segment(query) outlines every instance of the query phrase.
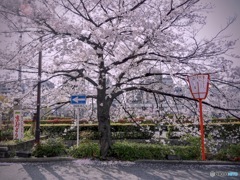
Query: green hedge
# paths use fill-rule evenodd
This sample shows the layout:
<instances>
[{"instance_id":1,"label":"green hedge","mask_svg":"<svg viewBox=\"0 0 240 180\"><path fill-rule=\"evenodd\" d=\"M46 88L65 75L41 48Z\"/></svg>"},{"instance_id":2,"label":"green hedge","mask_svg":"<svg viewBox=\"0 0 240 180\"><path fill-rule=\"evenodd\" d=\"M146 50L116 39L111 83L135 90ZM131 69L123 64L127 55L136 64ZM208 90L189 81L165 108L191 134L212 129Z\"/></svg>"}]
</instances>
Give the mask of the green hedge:
<instances>
[{"instance_id":1,"label":"green hedge","mask_svg":"<svg viewBox=\"0 0 240 180\"><path fill-rule=\"evenodd\" d=\"M199 160L201 155L199 147L191 146L171 146L156 144L150 144L136 143L124 141L122 142L117 142L113 144L108 156L113 157L117 159L122 160L132 161L142 159L147 159L162 160L166 159L167 155L175 155L180 156L182 160ZM69 154L75 158L99 157L99 147L97 143L94 143L88 142L86 143L80 143L79 147L74 146L70 149Z\"/></svg>"},{"instance_id":2,"label":"green hedge","mask_svg":"<svg viewBox=\"0 0 240 180\"><path fill-rule=\"evenodd\" d=\"M44 119L49 120L62 119L72 119L72 117L66 117L52 116L47 116L49 117L44 117Z\"/></svg>"},{"instance_id":3,"label":"green hedge","mask_svg":"<svg viewBox=\"0 0 240 180\"><path fill-rule=\"evenodd\" d=\"M141 129L133 124L131 123L127 123L129 124L112 124L111 127L112 139L149 139L153 136L153 132L155 128L155 124L147 124L141 125L143 129ZM47 135L50 137L62 137L67 140L76 140L77 133L76 128L77 130L76 126L74 127L73 127L69 124L41 124L40 126L41 134ZM79 130L80 137L81 139L85 138L90 139L99 139L98 124L82 124L84 125L80 125ZM27 125L24 127L25 131L30 129L32 125Z\"/></svg>"},{"instance_id":4,"label":"green hedge","mask_svg":"<svg viewBox=\"0 0 240 180\"><path fill-rule=\"evenodd\" d=\"M207 134L212 134L213 131L218 131L219 133L215 135L212 135L212 138L217 139L221 139L225 140L229 139L230 141L234 136L240 143L240 123L232 124L228 124L218 123L220 124L216 124L206 125L205 128L205 136L209 135Z\"/></svg>"},{"instance_id":5,"label":"green hedge","mask_svg":"<svg viewBox=\"0 0 240 180\"><path fill-rule=\"evenodd\" d=\"M40 124L73 124L74 120L72 119L56 119L52 120L40 120ZM24 124L32 124L33 122L33 120L24 120Z\"/></svg>"},{"instance_id":6,"label":"green hedge","mask_svg":"<svg viewBox=\"0 0 240 180\"><path fill-rule=\"evenodd\" d=\"M49 137L62 137L65 133L66 131L70 130L71 126L72 125L66 124L48 124L50 125L45 124L44 125L40 125L40 131L42 135L47 135ZM24 126L24 131L28 131L31 127L31 125L27 125L29 126Z\"/></svg>"},{"instance_id":7,"label":"green hedge","mask_svg":"<svg viewBox=\"0 0 240 180\"><path fill-rule=\"evenodd\" d=\"M240 122L240 119L234 118L214 118L210 121L213 123L220 123L233 122Z\"/></svg>"},{"instance_id":8,"label":"green hedge","mask_svg":"<svg viewBox=\"0 0 240 180\"><path fill-rule=\"evenodd\" d=\"M124 141L125 142L118 142L113 145L112 150L112 155L117 158L123 160L130 160L147 159L162 160L166 159L167 154L168 155L175 155L180 156L182 160L190 160L199 159L200 157L200 149L199 147L189 146L171 146L156 144L151 144L133 143L128 142Z\"/></svg>"},{"instance_id":9,"label":"green hedge","mask_svg":"<svg viewBox=\"0 0 240 180\"><path fill-rule=\"evenodd\" d=\"M141 125L142 127L142 129L141 129L133 124L127 123L129 124L113 124L111 125L111 129L112 139L149 139L153 136L153 132L155 128L155 125L153 124L147 124ZM91 139L99 139L98 125L96 124L89 125L91 124L87 125L80 125L80 138L83 133L89 134L86 137L86 138ZM64 137L65 139L74 140L76 139L76 126L75 128L68 131Z\"/></svg>"},{"instance_id":10,"label":"green hedge","mask_svg":"<svg viewBox=\"0 0 240 180\"><path fill-rule=\"evenodd\" d=\"M232 139L232 137L235 137L237 141L238 139L240 142L240 123L231 124L229 123L213 123L205 125L204 126L205 137L208 137L210 134L213 139L224 139L222 140ZM179 130L178 126L170 125L168 127L168 131L167 136L169 139L178 138L174 136L174 132L178 132ZM194 125L190 124L188 125L182 125L185 126L187 128L198 128L199 131L200 127L199 125ZM215 131L218 131L218 133L214 134Z\"/></svg>"}]
</instances>

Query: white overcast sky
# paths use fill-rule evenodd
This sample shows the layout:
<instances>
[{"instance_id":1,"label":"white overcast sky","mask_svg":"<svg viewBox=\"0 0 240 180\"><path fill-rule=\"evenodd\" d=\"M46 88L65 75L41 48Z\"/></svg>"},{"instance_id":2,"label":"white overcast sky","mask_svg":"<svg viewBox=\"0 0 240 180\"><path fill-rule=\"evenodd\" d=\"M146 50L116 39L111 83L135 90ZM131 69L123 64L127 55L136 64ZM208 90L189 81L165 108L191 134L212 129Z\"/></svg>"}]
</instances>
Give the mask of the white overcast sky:
<instances>
[{"instance_id":1,"label":"white overcast sky","mask_svg":"<svg viewBox=\"0 0 240 180\"><path fill-rule=\"evenodd\" d=\"M236 20L229 28L225 33L227 35L231 35L233 39L239 39L235 48L232 52L240 56L240 0L201 0L204 2L211 2L215 7L209 15L208 13L207 22L207 26L204 28L202 33L207 37L215 33L225 25L229 17L237 16ZM231 59L233 60L235 65L240 66L240 59Z\"/></svg>"}]
</instances>

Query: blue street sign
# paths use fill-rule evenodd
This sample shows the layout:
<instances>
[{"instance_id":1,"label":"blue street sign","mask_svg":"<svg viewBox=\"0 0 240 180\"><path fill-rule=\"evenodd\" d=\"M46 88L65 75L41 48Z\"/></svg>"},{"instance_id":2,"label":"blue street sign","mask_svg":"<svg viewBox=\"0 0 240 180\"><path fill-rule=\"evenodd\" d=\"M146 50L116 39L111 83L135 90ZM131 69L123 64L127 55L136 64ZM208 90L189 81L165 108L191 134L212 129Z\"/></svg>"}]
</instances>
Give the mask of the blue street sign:
<instances>
[{"instance_id":1,"label":"blue street sign","mask_svg":"<svg viewBox=\"0 0 240 180\"><path fill-rule=\"evenodd\" d=\"M82 94L80 95L72 95L71 98L71 104L74 105L85 105L86 103L86 95Z\"/></svg>"}]
</instances>

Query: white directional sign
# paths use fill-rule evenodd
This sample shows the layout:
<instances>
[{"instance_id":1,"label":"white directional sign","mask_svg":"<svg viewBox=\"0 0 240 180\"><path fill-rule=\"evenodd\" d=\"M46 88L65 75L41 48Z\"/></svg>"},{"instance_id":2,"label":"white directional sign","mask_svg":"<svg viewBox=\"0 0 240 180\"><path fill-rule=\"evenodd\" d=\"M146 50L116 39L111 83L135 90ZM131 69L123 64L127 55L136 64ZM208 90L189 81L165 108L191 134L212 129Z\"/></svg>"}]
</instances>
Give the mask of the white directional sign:
<instances>
[{"instance_id":1,"label":"white directional sign","mask_svg":"<svg viewBox=\"0 0 240 180\"><path fill-rule=\"evenodd\" d=\"M74 105L85 105L86 103L86 95L82 94L78 95L72 95L71 98L71 104Z\"/></svg>"},{"instance_id":2,"label":"white directional sign","mask_svg":"<svg viewBox=\"0 0 240 180\"><path fill-rule=\"evenodd\" d=\"M77 106L77 122L76 120L77 124L77 147L79 144L79 125L80 115L79 117L80 113L80 110L79 105L86 105L86 95L84 94L80 94L78 95L72 95L71 97L71 101L70 99L72 106L73 104L76 108Z\"/></svg>"}]
</instances>

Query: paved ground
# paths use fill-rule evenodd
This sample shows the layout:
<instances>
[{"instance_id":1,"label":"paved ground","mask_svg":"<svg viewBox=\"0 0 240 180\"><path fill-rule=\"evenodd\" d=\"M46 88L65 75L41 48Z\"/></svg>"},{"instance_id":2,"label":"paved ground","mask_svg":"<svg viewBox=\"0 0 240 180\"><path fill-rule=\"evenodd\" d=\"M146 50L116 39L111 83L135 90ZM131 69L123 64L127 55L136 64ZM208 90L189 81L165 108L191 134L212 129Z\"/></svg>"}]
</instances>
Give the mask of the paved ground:
<instances>
[{"instance_id":1,"label":"paved ground","mask_svg":"<svg viewBox=\"0 0 240 180\"><path fill-rule=\"evenodd\" d=\"M189 179L193 180L220 179L240 179L240 165L214 164L181 163L150 162L131 162L109 161L105 162L89 160L90 159L82 159L80 160L45 162L39 163L41 162L10 163L4 162L0 163L0 180L28 180L30 179L37 180L99 180L103 179L105 180L133 180L137 179L150 180L159 180L180 179L184 180ZM230 177L227 175L236 175L238 172L238 177Z\"/></svg>"}]
</instances>

